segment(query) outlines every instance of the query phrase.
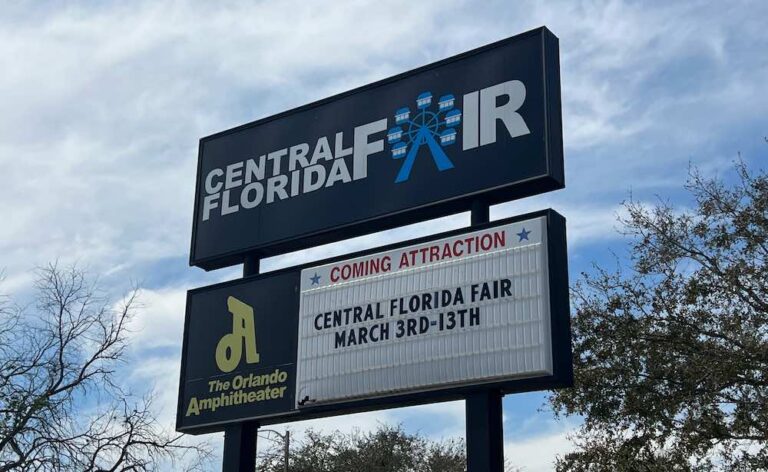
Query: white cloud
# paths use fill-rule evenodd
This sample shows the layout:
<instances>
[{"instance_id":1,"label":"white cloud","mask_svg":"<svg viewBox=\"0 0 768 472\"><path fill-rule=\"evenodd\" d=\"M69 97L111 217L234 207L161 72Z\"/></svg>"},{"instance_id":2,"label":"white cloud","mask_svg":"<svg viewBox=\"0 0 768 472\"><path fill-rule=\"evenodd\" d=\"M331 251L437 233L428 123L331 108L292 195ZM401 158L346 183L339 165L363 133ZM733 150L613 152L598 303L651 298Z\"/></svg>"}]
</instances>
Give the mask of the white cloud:
<instances>
[{"instance_id":1,"label":"white cloud","mask_svg":"<svg viewBox=\"0 0 768 472\"><path fill-rule=\"evenodd\" d=\"M153 405L157 414L156 418L160 424L168 426L175 425L176 408L177 404L180 363L179 356L146 356L132 364L130 373L132 381L148 390L152 389L154 393Z\"/></svg>"},{"instance_id":2,"label":"white cloud","mask_svg":"<svg viewBox=\"0 0 768 472\"><path fill-rule=\"evenodd\" d=\"M168 287L160 289L144 289L140 293L135 317L132 321L130 328L132 332L133 347L137 349L148 349L162 347L180 348L183 331L186 301L186 289Z\"/></svg>"},{"instance_id":3,"label":"white cloud","mask_svg":"<svg viewBox=\"0 0 768 472\"><path fill-rule=\"evenodd\" d=\"M511 464L520 468L526 472L548 472L554 469L555 459L575 449L568 437L576 428L562 425L557 429L547 433L522 440L510 441L505 442L504 451L505 458Z\"/></svg>"},{"instance_id":4,"label":"white cloud","mask_svg":"<svg viewBox=\"0 0 768 472\"><path fill-rule=\"evenodd\" d=\"M51 12L41 11L36 21L8 23L0 32L0 64L6 72L0 79L0 99L4 104L0 122L0 162L6 163L0 181L3 191L0 207L8 222L0 226L0 250L9 269L17 270L58 258L88 262L101 271L119 261L136 262L185 256L188 248L197 141L201 136L396 72L398 56L388 56L405 33L414 44L429 43L437 23L422 23L419 28L397 17L405 2L393 9L376 7L370 2L360 2L343 9L329 9L323 4L243 4L227 9L211 4L145 2L110 9L76 6ZM427 6L412 6L415 17L426 17ZM287 17L285 11L301 12Z\"/></svg>"},{"instance_id":5,"label":"white cloud","mask_svg":"<svg viewBox=\"0 0 768 472\"><path fill-rule=\"evenodd\" d=\"M120 264L126 272L163 258L187 256L197 141L202 136L426 63L541 24L547 24L561 39L565 136L569 188L553 203L576 202L586 214L616 203L617 195L645 184L678 186L682 168L696 144L703 132L711 135L760 116L768 99L760 92L768 61L759 52L766 41L757 19L766 7L760 2L724 10L704 5L672 5L652 7L615 1L586 3L490 2L482 6L469 2L401 2L382 3L370 1L353 2L337 8L303 2L269 2L220 5L201 2L135 2L129 5L72 4L62 9L11 7L0 21L0 99L5 113L0 114L0 215L0 263L14 273L54 259L85 262L100 272ZM686 85L685 69L677 70L674 65L693 61L692 70L706 72ZM742 48L744 30L753 35L751 48ZM669 145L667 154L657 152L661 143Z\"/></svg>"}]
</instances>

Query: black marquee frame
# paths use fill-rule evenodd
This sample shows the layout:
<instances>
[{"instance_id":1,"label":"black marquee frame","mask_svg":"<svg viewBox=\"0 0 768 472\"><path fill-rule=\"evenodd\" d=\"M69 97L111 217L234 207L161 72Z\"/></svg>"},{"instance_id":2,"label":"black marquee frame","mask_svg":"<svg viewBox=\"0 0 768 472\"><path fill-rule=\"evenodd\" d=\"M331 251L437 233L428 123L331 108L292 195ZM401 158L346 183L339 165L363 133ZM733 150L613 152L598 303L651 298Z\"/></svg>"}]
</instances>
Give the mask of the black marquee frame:
<instances>
[{"instance_id":1,"label":"black marquee frame","mask_svg":"<svg viewBox=\"0 0 768 472\"><path fill-rule=\"evenodd\" d=\"M177 431L193 434L200 434L222 431L227 425L256 422L259 426L370 411L463 399L472 394L490 391L506 394L569 387L573 385L573 379L566 233L565 218L554 210L549 209L471 226L313 262L190 290L187 297L177 415ZM237 285L252 283L281 274L295 273L298 285L302 269L314 267L433 241L473 231L488 229L542 216L546 217L549 270L549 286L553 371L553 375L485 382L472 385L456 386L443 386L430 390L302 408L274 416L244 418L234 421L190 427L182 426L184 376L189 348L187 343L190 299L195 293ZM289 316L299 316L298 312ZM288 334L298 336L298 332Z\"/></svg>"}]
</instances>

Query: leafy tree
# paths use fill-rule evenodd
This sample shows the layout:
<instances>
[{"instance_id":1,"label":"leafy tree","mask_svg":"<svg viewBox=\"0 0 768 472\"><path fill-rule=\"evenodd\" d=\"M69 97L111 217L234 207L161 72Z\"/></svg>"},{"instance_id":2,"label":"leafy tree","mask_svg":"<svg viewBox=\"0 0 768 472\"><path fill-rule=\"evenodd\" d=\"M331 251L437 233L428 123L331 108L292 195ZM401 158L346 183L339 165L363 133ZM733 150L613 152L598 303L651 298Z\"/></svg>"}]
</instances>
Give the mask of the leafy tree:
<instances>
[{"instance_id":1,"label":"leafy tree","mask_svg":"<svg viewBox=\"0 0 768 472\"><path fill-rule=\"evenodd\" d=\"M651 206L628 201L623 226L630 239L630 267L610 271L600 268L584 275L572 291L575 377L576 387L553 393L552 402L559 413L583 415L585 424L574 437L579 449L558 461L559 470L587 471L768 470L768 178L764 171L754 172L739 160L734 184L703 176L692 168L686 187L696 203L689 209L677 209L663 201Z\"/></svg>"},{"instance_id":2,"label":"leafy tree","mask_svg":"<svg viewBox=\"0 0 768 472\"><path fill-rule=\"evenodd\" d=\"M193 466L199 466L209 453L206 447L184 445L181 437L160 427L151 414L151 398L137 398L124 391L116 381L116 367L124 360L127 343L127 325L133 313L137 294L134 290L116 310L78 268L64 269L51 265L38 271L36 306L32 309L15 306L7 297L0 301L0 471L119 470L160 470L163 462L172 463L186 455Z\"/></svg>"},{"instance_id":3,"label":"leafy tree","mask_svg":"<svg viewBox=\"0 0 768 472\"><path fill-rule=\"evenodd\" d=\"M401 427L380 426L377 430L367 433L355 432L347 435L340 432L324 433L312 430L306 431L304 439L291 447L288 471L293 472L342 472L355 471L378 472L465 472L466 462L464 443L460 440L450 440L439 442L431 441L419 435L406 433ZM267 472L285 472L282 445L276 444L261 455L257 470Z\"/></svg>"}]
</instances>

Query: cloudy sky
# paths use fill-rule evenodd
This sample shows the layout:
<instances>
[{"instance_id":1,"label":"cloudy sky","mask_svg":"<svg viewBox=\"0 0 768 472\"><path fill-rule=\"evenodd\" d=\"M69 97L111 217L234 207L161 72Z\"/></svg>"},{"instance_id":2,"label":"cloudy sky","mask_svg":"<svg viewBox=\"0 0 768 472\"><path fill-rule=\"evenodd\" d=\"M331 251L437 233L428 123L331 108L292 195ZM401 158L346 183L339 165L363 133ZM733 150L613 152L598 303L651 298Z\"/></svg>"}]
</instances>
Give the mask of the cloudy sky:
<instances>
[{"instance_id":1,"label":"cloudy sky","mask_svg":"<svg viewBox=\"0 0 768 472\"><path fill-rule=\"evenodd\" d=\"M0 9L0 266L6 273L0 292L29 297L34 267L55 260L87 266L116 295L137 281L143 288L143 309L138 318L127 380L139 388L152 383L161 394L158 405L162 420L171 423L175 407L185 290L240 276L239 266L208 273L187 266L198 140L204 136L377 80L543 25L560 37L567 189L492 208L492 219L551 206L567 217L572 281L594 261L611 261L613 251L621 256L624 243L615 230L621 201L629 197L652 201L659 195L683 206L688 203L680 190L691 161L709 175L724 175L739 151L752 164L764 163L768 130L768 31L768 2L633 2L385 1L153 2L4 2ZM545 393L509 396L504 400L506 457L529 471L550 470L553 457L569 449L567 433L579 424L578 418L556 421L545 405ZM374 427L378 422L397 423L435 438L463 435L463 404L459 402L331 419L312 423L323 428ZM264 271L469 224L469 216L464 214L264 261ZM299 432L306 424L291 425Z\"/></svg>"}]
</instances>

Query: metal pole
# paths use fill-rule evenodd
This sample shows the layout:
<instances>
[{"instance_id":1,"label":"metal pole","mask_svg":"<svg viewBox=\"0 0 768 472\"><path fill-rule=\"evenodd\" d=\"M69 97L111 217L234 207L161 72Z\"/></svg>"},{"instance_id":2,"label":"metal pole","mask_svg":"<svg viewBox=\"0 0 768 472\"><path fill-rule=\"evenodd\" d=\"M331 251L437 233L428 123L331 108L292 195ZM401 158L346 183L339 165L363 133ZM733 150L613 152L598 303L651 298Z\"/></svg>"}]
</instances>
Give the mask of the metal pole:
<instances>
[{"instance_id":1,"label":"metal pole","mask_svg":"<svg viewBox=\"0 0 768 472\"><path fill-rule=\"evenodd\" d=\"M503 454L503 441L502 396L501 392L487 390L467 395L465 399L467 462L467 472L503 472L504 461ZM475 200L471 208L471 225L474 226L489 222L489 205L481 200Z\"/></svg>"},{"instance_id":2,"label":"metal pole","mask_svg":"<svg viewBox=\"0 0 768 472\"><path fill-rule=\"evenodd\" d=\"M260 260L257 256L249 255L244 258L243 265L243 277L246 277L259 274L260 266Z\"/></svg>"},{"instance_id":3,"label":"metal pole","mask_svg":"<svg viewBox=\"0 0 768 472\"><path fill-rule=\"evenodd\" d=\"M223 459L222 466L222 472L234 472L255 471L256 465L257 437L258 427L258 423L254 422L244 422L225 427ZM255 275L259 274L259 258L253 255L249 255L244 259L243 268L243 277Z\"/></svg>"},{"instance_id":4,"label":"metal pole","mask_svg":"<svg viewBox=\"0 0 768 472\"><path fill-rule=\"evenodd\" d=\"M471 226L475 226L481 224L490 222L489 213L489 205L481 200L478 199L473 201L471 208Z\"/></svg>"},{"instance_id":5,"label":"metal pole","mask_svg":"<svg viewBox=\"0 0 768 472\"><path fill-rule=\"evenodd\" d=\"M247 423L239 423L225 427L224 447L222 469L223 472L230 472L255 471L256 448L257 442L256 434L258 426Z\"/></svg>"},{"instance_id":6,"label":"metal pole","mask_svg":"<svg viewBox=\"0 0 768 472\"><path fill-rule=\"evenodd\" d=\"M289 468L289 458L290 436L290 431L286 430L284 440L284 460L285 466L284 468L285 472L288 472Z\"/></svg>"},{"instance_id":7,"label":"metal pole","mask_svg":"<svg viewBox=\"0 0 768 472\"><path fill-rule=\"evenodd\" d=\"M503 433L502 410L502 394L497 391L482 391L474 394L467 395L465 403L466 411L467 466L467 472L503 472Z\"/></svg>"}]
</instances>

